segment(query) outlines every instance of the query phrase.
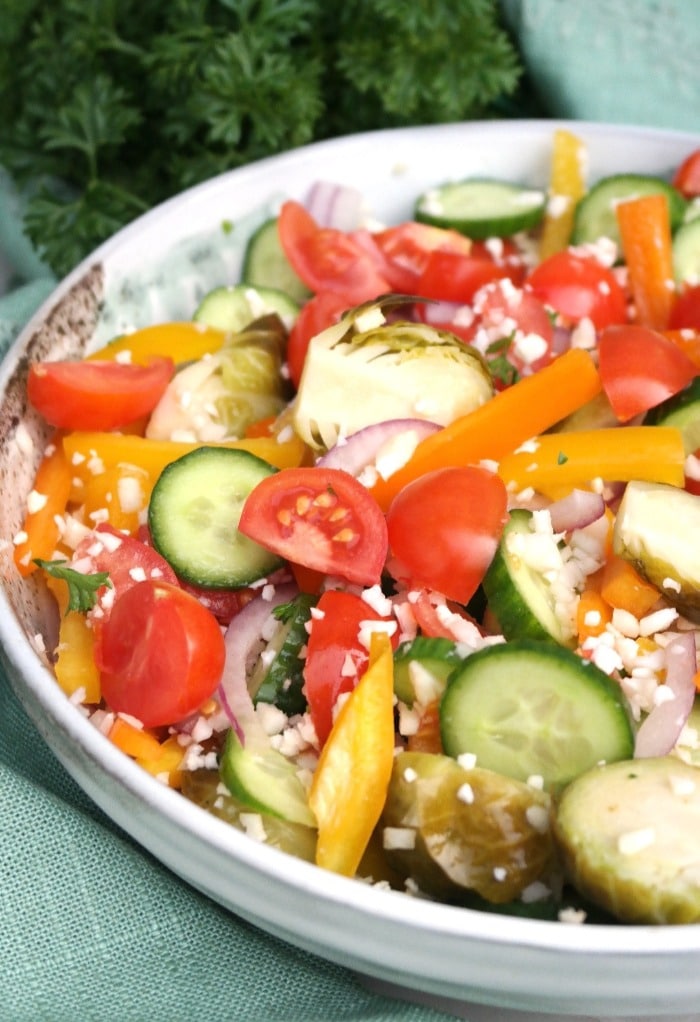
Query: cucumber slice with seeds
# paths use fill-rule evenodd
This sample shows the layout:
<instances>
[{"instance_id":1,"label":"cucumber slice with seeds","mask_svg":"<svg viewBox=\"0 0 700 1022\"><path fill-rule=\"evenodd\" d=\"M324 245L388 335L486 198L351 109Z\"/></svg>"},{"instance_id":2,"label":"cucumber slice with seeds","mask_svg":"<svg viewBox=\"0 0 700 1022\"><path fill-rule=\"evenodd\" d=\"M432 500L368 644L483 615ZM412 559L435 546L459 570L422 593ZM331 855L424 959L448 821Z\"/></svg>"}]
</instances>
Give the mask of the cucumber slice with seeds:
<instances>
[{"instance_id":1,"label":"cucumber slice with seeds","mask_svg":"<svg viewBox=\"0 0 700 1022\"><path fill-rule=\"evenodd\" d=\"M691 285L700 284L700 217L696 216L680 226L673 237L672 250L674 277L677 284L686 282Z\"/></svg>"},{"instance_id":2,"label":"cucumber slice with seeds","mask_svg":"<svg viewBox=\"0 0 700 1022\"><path fill-rule=\"evenodd\" d=\"M415 700L424 705L438 698L443 694L448 677L462 661L456 643L447 638L418 636L414 639L401 644L394 653L394 691L399 700L411 707Z\"/></svg>"},{"instance_id":3,"label":"cucumber slice with seeds","mask_svg":"<svg viewBox=\"0 0 700 1022\"><path fill-rule=\"evenodd\" d=\"M546 790L557 792L578 775L600 763L627 759L633 755L634 736L626 701L619 685L589 661L564 648L544 643L522 641L492 645L470 655L450 678L440 706L441 732L445 752L456 758L463 754L474 754L478 765L525 782L530 776L542 776Z\"/></svg>"},{"instance_id":4,"label":"cucumber slice with seeds","mask_svg":"<svg viewBox=\"0 0 700 1022\"><path fill-rule=\"evenodd\" d=\"M616 174L600 179L577 204L572 232L571 245L594 243L604 236L620 244L620 237L615 210L617 203L644 195L663 193L668 199L671 228L674 232L682 222L687 204L680 192L662 178L640 174Z\"/></svg>"},{"instance_id":5,"label":"cucumber slice with seeds","mask_svg":"<svg viewBox=\"0 0 700 1022\"><path fill-rule=\"evenodd\" d=\"M287 330L291 328L299 312L299 306L283 291L273 288L240 284L218 287L207 293L202 299L194 314L193 320L222 330L240 333L253 322L271 314L277 314Z\"/></svg>"},{"instance_id":6,"label":"cucumber slice with seeds","mask_svg":"<svg viewBox=\"0 0 700 1022\"><path fill-rule=\"evenodd\" d=\"M296 765L275 749L253 750L243 746L234 731L229 730L220 761L220 771L223 782L234 797L251 810L310 827L315 827L316 822L308 803L307 793L299 777Z\"/></svg>"},{"instance_id":7,"label":"cucumber slice with seeds","mask_svg":"<svg viewBox=\"0 0 700 1022\"><path fill-rule=\"evenodd\" d=\"M495 555L482 583L490 609L496 618L506 639L551 640L570 647L574 640L566 621L557 613L555 599L551 585L542 573L531 568L523 557L522 547L534 536L530 526L533 513L524 509L514 509L504 530Z\"/></svg>"},{"instance_id":8,"label":"cucumber slice with seeds","mask_svg":"<svg viewBox=\"0 0 700 1022\"><path fill-rule=\"evenodd\" d=\"M244 502L258 482L277 471L273 466L244 450L220 447L200 447L167 465L156 482L149 503L148 523L154 547L166 558L180 578L199 586L215 588L235 588L247 585L264 577L280 565L281 559L241 534L237 528Z\"/></svg>"},{"instance_id":9,"label":"cucumber slice with seeds","mask_svg":"<svg viewBox=\"0 0 700 1022\"><path fill-rule=\"evenodd\" d=\"M419 221L441 227L454 229L474 239L485 239L491 237L503 237L531 229L540 223L545 213L546 197L544 191L526 188L520 185L492 179L471 179L447 184L423 193L415 203L415 218Z\"/></svg>"},{"instance_id":10,"label":"cucumber slice with seeds","mask_svg":"<svg viewBox=\"0 0 700 1022\"><path fill-rule=\"evenodd\" d=\"M311 291L299 277L289 262L280 244L277 222L277 218L270 218L264 222L250 238L244 256L241 278L244 283L260 288L274 288L282 291L298 304L303 304L311 295Z\"/></svg>"}]
</instances>

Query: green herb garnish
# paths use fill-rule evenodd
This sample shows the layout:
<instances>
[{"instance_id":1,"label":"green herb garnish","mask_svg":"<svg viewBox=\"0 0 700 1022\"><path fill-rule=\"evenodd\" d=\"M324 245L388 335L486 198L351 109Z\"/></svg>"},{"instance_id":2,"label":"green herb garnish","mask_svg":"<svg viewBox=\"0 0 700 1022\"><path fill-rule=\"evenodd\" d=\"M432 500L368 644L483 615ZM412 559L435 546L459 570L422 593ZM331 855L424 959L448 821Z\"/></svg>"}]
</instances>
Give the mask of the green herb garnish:
<instances>
[{"instance_id":1,"label":"green herb garnish","mask_svg":"<svg viewBox=\"0 0 700 1022\"><path fill-rule=\"evenodd\" d=\"M67 611L75 610L84 613L93 608L97 600L97 594L100 588L104 586L112 587L108 572L99 572L88 574L84 574L68 566L68 562L64 560L47 561L40 559L35 559L34 563L52 577L63 580L67 583L68 591L68 602Z\"/></svg>"}]
</instances>

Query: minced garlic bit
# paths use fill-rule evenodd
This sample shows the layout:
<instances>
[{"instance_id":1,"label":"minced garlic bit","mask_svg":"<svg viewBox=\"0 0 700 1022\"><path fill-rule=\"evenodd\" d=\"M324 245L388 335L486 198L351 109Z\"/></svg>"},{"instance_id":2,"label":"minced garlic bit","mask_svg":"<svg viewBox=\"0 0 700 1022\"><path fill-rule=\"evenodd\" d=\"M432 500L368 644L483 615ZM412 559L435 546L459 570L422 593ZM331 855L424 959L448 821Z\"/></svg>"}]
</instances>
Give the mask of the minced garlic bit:
<instances>
[{"instance_id":1,"label":"minced garlic bit","mask_svg":"<svg viewBox=\"0 0 700 1022\"><path fill-rule=\"evenodd\" d=\"M27 510L29 514L35 514L39 511L46 505L48 499L48 495L40 493L33 488L28 495L27 500Z\"/></svg>"},{"instance_id":2,"label":"minced garlic bit","mask_svg":"<svg viewBox=\"0 0 700 1022\"><path fill-rule=\"evenodd\" d=\"M414 850L416 842L416 832L414 828L406 827L383 827L382 840L383 848L387 850Z\"/></svg>"},{"instance_id":3,"label":"minced garlic bit","mask_svg":"<svg viewBox=\"0 0 700 1022\"><path fill-rule=\"evenodd\" d=\"M587 916L586 910L572 907L566 907L559 910L558 915L558 920L563 923L577 925L585 923Z\"/></svg>"},{"instance_id":4,"label":"minced garlic bit","mask_svg":"<svg viewBox=\"0 0 700 1022\"><path fill-rule=\"evenodd\" d=\"M617 845L618 851L623 855L634 855L644 850L653 845L656 839L655 829L652 827L647 827L636 830L627 832L623 834L618 838Z\"/></svg>"},{"instance_id":5,"label":"minced garlic bit","mask_svg":"<svg viewBox=\"0 0 700 1022\"><path fill-rule=\"evenodd\" d=\"M459 801L468 805L473 804L475 800L475 794L471 784L465 782L457 789L456 796Z\"/></svg>"},{"instance_id":6,"label":"minced garlic bit","mask_svg":"<svg viewBox=\"0 0 700 1022\"><path fill-rule=\"evenodd\" d=\"M267 840L267 836L261 815L256 813L240 812L239 819L247 835L254 840L263 843Z\"/></svg>"},{"instance_id":7,"label":"minced garlic bit","mask_svg":"<svg viewBox=\"0 0 700 1022\"><path fill-rule=\"evenodd\" d=\"M466 770L470 770L475 768L477 760L476 754L466 752L460 754L457 758L457 762L459 766Z\"/></svg>"},{"instance_id":8,"label":"minced garlic bit","mask_svg":"<svg viewBox=\"0 0 700 1022\"><path fill-rule=\"evenodd\" d=\"M539 833L544 834L549 830L549 812L545 806L537 805L530 805L525 812L525 816L527 821L533 829Z\"/></svg>"}]
</instances>

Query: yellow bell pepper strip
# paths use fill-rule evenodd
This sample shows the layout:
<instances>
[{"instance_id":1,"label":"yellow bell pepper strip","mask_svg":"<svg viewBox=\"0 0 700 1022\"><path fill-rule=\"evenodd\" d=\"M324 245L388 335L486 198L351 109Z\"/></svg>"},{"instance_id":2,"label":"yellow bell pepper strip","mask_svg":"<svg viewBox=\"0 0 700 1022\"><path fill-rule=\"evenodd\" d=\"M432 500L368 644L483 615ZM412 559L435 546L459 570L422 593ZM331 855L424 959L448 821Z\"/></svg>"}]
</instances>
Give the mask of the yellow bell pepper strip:
<instances>
[{"instance_id":1,"label":"yellow bell pepper strip","mask_svg":"<svg viewBox=\"0 0 700 1022\"><path fill-rule=\"evenodd\" d=\"M64 580L45 574L46 585L56 600L60 617L59 631L54 670L58 684L67 696L71 697L81 690L85 691L81 702L87 705L98 705L101 699L101 685L99 671L96 665L94 655L94 630L88 623L84 614L76 610L68 610L69 598L68 586Z\"/></svg>"},{"instance_id":2,"label":"yellow bell pepper strip","mask_svg":"<svg viewBox=\"0 0 700 1022\"><path fill-rule=\"evenodd\" d=\"M60 533L57 518L65 512L71 489L71 473L69 463L64 453L60 434L56 433L50 440L36 474L32 491L28 498L27 510L20 533L15 538L13 555L15 565L22 576L27 577L36 570L34 558L51 559L60 538Z\"/></svg>"},{"instance_id":3,"label":"yellow bell pepper strip","mask_svg":"<svg viewBox=\"0 0 700 1022\"><path fill-rule=\"evenodd\" d=\"M318 834L316 865L347 876L355 874L383 808L394 760L393 661L391 644L387 634L375 633L371 639L369 667L341 708L322 751L309 794L309 805L317 820Z\"/></svg>"},{"instance_id":4,"label":"yellow bell pepper strip","mask_svg":"<svg viewBox=\"0 0 700 1022\"><path fill-rule=\"evenodd\" d=\"M633 426L540 436L519 450L504 457L499 464L498 473L511 491L517 492L530 487L545 495L555 497L576 487L586 487L592 480L619 481L638 480L664 482L681 488L684 484L684 467L685 455L682 434L678 428L657 426Z\"/></svg>"},{"instance_id":5,"label":"yellow bell pepper strip","mask_svg":"<svg viewBox=\"0 0 700 1022\"><path fill-rule=\"evenodd\" d=\"M136 763L152 775L164 779L170 787L180 789L182 782L182 765L184 758L184 747L179 743L177 735L170 735L160 746L157 755L144 757L136 756Z\"/></svg>"},{"instance_id":6,"label":"yellow bell pepper strip","mask_svg":"<svg viewBox=\"0 0 700 1022\"><path fill-rule=\"evenodd\" d=\"M539 246L539 258L543 260L567 247L571 234L576 204L586 191L585 168L587 152L584 142L574 134L564 129L557 129L554 133L547 209L542 227Z\"/></svg>"},{"instance_id":7,"label":"yellow bell pepper strip","mask_svg":"<svg viewBox=\"0 0 700 1022\"><path fill-rule=\"evenodd\" d=\"M510 387L498 393L483 405L421 441L406 464L387 479L378 479L370 489L383 510L387 510L394 496L408 483L433 469L474 464L486 459L497 461L529 439L543 432L594 398L601 390L600 378L591 356L582 349L571 349L531 376L524 377Z\"/></svg>"},{"instance_id":8,"label":"yellow bell pepper strip","mask_svg":"<svg viewBox=\"0 0 700 1022\"><path fill-rule=\"evenodd\" d=\"M122 463L91 477L84 486L84 490L76 491L79 503L82 497L85 519L89 522L104 519L104 512L107 512L106 520L113 528L134 535L137 531L148 503L148 496L152 488L151 476L146 471L136 466Z\"/></svg>"},{"instance_id":9,"label":"yellow bell pepper strip","mask_svg":"<svg viewBox=\"0 0 700 1022\"><path fill-rule=\"evenodd\" d=\"M65 435L63 442L63 447L73 475L86 485L92 476L121 464L135 466L149 474L151 488L167 464L198 447L207 446L222 446L245 450L279 468L297 467L305 456L306 447L296 435L287 441L280 442L275 438L260 437L227 442L215 445L209 444L154 440L137 436L110 432L75 432Z\"/></svg>"},{"instance_id":10,"label":"yellow bell pepper strip","mask_svg":"<svg viewBox=\"0 0 700 1022\"><path fill-rule=\"evenodd\" d=\"M149 359L154 356L170 356L177 365L197 360L205 355L218 351L230 335L225 331L192 321L183 321L158 324L145 327L128 334L120 335L102 348L88 356L86 360L115 360L128 357L131 362L138 364L147 364Z\"/></svg>"},{"instance_id":11,"label":"yellow bell pepper strip","mask_svg":"<svg viewBox=\"0 0 700 1022\"><path fill-rule=\"evenodd\" d=\"M616 216L620 232L623 253L628 270L629 284L636 310L636 319L641 325L661 330L666 328L676 296L674 278L670 219L667 197L661 194L649 194L619 203L616 207Z\"/></svg>"}]
</instances>

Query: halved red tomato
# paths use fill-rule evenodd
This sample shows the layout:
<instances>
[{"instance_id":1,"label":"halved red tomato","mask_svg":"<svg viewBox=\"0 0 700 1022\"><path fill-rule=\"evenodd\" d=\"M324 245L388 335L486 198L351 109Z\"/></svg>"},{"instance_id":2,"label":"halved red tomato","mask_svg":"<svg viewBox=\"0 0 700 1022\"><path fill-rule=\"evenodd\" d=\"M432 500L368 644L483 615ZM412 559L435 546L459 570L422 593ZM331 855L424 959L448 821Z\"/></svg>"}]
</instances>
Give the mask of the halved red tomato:
<instances>
[{"instance_id":1,"label":"halved red tomato","mask_svg":"<svg viewBox=\"0 0 700 1022\"><path fill-rule=\"evenodd\" d=\"M177 585L179 580L170 565L149 543L122 533L106 523L101 523L78 546L73 557L73 563L83 563L80 569L92 573L107 572L113 593L107 606L100 605L99 617L101 621L108 614L110 604L124 592L141 580L151 579Z\"/></svg>"},{"instance_id":2,"label":"halved red tomato","mask_svg":"<svg viewBox=\"0 0 700 1022\"><path fill-rule=\"evenodd\" d=\"M472 249L472 242L459 232L410 221L374 233L373 238L386 263L384 274L394 290L409 294L423 294L418 289L418 282L432 251L450 252L456 255L469 256Z\"/></svg>"},{"instance_id":3,"label":"halved red tomato","mask_svg":"<svg viewBox=\"0 0 700 1022\"><path fill-rule=\"evenodd\" d=\"M405 486L394 499L387 514L388 535L391 551L416 587L438 590L451 600L465 605L476 591L495 553L507 516L507 496L504 484L496 474L477 466L438 469L427 473Z\"/></svg>"},{"instance_id":4,"label":"halved red tomato","mask_svg":"<svg viewBox=\"0 0 700 1022\"><path fill-rule=\"evenodd\" d=\"M518 288L506 281L498 281L482 289L476 298L475 307L478 316L474 329L481 328L488 331L492 339L493 350L486 353L487 359L502 354L520 373L524 370L536 371L551 361L553 354L554 330L551 318L542 302L526 289ZM511 338L511 343L504 349L500 343Z\"/></svg>"},{"instance_id":5,"label":"halved red tomato","mask_svg":"<svg viewBox=\"0 0 700 1022\"><path fill-rule=\"evenodd\" d=\"M639 325L608 326L600 335L598 344L599 370L603 388L618 419L625 422L657 405L685 387L698 374L694 364L681 349L661 333Z\"/></svg>"},{"instance_id":6,"label":"halved red tomato","mask_svg":"<svg viewBox=\"0 0 700 1022\"><path fill-rule=\"evenodd\" d=\"M417 282L417 294L431 299L469 304L477 291L490 282L510 276L507 267L497 264L492 259L437 249L429 253Z\"/></svg>"},{"instance_id":7,"label":"halved red tomato","mask_svg":"<svg viewBox=\"0 0 700 1022\"><path fill-rule=\"evenodd\" d=\"M158 356L150 359L147 365L127 364L107 360L39 362L30 367L28 379L28 394L30 402L51 425L68 430L113 430L127 425L152 411L162 396L174 372L174 363L171 358Z\"/></svg>"},{"instance_id":8,"label":"halved red tomato","mask_svg":"<svg viewBox=\"0 0 700 1022\"><path fill-rule=\"evenodd\" d=\"M591 320L597 329L613 324L623 323L628 319L625 295L613 272L591 257L577 255L569 249L554 254L535 267L527 281L527 286L539 300L559 313L572 323L576 323L585 317Z\"/></svg>"},{"instance_id":9,"label":"halved red tomato","mask_svg":"<svg viewBox=\"0 0 700 1022\"><path fill-rule=\"evenodd\" d=\"M684 159L675 172L672 179L672 184L676 188L687 198L692 198L700 195L700 148L692 152Z\"/></svg>"},{"instance_id":10,"label":"halved red tomato","mask_svg":"<svg viewBox=\"0 0 700 1022\"><path fill-rule=\"evenodd\" d=\"M441 594L434 594L426 590L421 590L416 600L411 602L412 610L418 626L422 634L429 637L443 637L454 641L458 637L455 633L460 623L455 620L455 627L451 627L451 617L459 618L479 628L478 622L459 604L454 601L445 601ZM448 619L440 613L440 608L444 608L448 613Z\"/></svg>"},{"instance_id":11,"label":"halved red tomato","mask_svg":"<svg viewBox=\"0 0 700 1022\"><path fill-rule=\"evenodd\" d=\"M677 296L673 305L669 316L668 329L673 330L689 329L700 330L700 285L685 285Z\"/></svg>"},{"instance_id":12,"label":"halved red tomato","mask_svg":"<svg viewBox=\"0 0 700 1022\"><path fill-rule=\"evenodd\" d=\"M362 585L371 585L379 582L386 558L388 544L386 523L383 513L369 491L350 474L340 470L315 467L283 469L263 479L246 499L238 526L239 531L264 547L297 564Z\"/></svg>"},{"instance_id":13,"label":"halved red tomato","mask_svg":"<svg viewBox=\"0 0 700 1022\"><path fill-rule=\"evenodd\" d=\"M195 597L168 583L150 579L136 583L118 596L106 621L101 627L96 645L96 660L101 676L102 693L110 709L132 715L149 728L173 724L195 712L213 693L219 684L225 660L225 646L221 629L216 619Z\"/></svg>"},{"instance_id":14,"label":"halved red tomato","mask_svg":"<svg viewBox=\"0 0 700 1022\"><path fill-rule=\"evenodd\" d=\"M376 261L366 247L354 240L351 235L337 229L320 227L303 206L294 200L288 200L282 205L278 219L278 229L280 242L287 258L300 278L314 292L331 290L344 299L348 305L355 305L374 298L390 290L388 282L382 275Z\"/></svg>"},{"instance_id":15,"label":"halved red tomato","mask_svg":"<svg viewBox=\"0 0 700 1022\"><path fill-rule=\"evenodd\" d=\"M361 639L361 632L364 622L384 619L375 613L367 603L355 594L339 590L327 590L321 595L312 618L304 669L304 690L316 732L321 744L325 742L332 727L333 709L340 694L352 690L368 666L368 649Z\"/></svg>"},{"instance_id":16,"label":"halved red tomato","mask_svg":"<svg viewBox=\"0 0 700 1022\"><path fill-rule=\"evenodd\" d=\"M338 321L349 305L344 297L330 290L320 291L302 306L289 335L287 347L287 361L291 382L298 388L309 343L313 337Z\"/></svg>"}]
</instances>

